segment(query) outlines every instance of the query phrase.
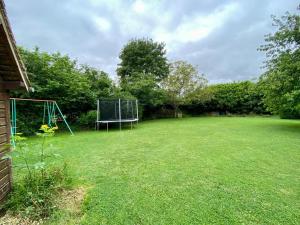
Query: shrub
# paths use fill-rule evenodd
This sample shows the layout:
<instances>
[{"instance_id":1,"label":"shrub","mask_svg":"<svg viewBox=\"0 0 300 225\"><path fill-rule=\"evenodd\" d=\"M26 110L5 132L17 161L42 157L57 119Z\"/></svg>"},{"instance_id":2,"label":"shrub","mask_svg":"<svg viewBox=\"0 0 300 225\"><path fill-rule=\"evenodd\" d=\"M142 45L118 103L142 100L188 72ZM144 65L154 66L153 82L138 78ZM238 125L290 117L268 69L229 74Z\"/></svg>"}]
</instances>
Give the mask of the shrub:
<instances>
[{"instance_id":1,"label":"shrub","mask_svg":"<svg viewBox=\"0 0 300 225\"><path fill-rule=\"evenodd\" d=\"M42 125L39 132L37 134L42 140L41 145L28 145L25 138L20 136L20 133L13 138L17 145L13 152L8 155L4 156L4 158L9 158L11 157L21 159L19 160L15 160L14 167L17 168L20 175L19 179L14 183L13 190L3 207L4 210L9 210L15 214L19 214L32 219L36 220L49 217L56 207L55 204L55 199L61 189L71 182L67 172L67 167L65 163L63 166L58 166L55 160L52 159L50 164L49 158L59 157L59 155L47 150L48 146L45 141L49 138L53 136L57 127L50 128L46 125Z\"/></svg>"},{"instance_id":2,"label":"shrub","mask_svg":"<svg viewBox=\"0 0 300 225\"><path fill-rule=\"evenodd\" d=\"M95 122L97 118L97 112L96 110L92 110L85 113L81 114L78 120L78 122L81 127L90 128L95 127Z\"/></svg>"},{"instance_id":3,"label":"shrub","mask_svg":"<svg viewBox=\"0 0 300 225\"><path fill-rule=\"evenodd\" d=\"M231 113L238 114L261 114L268 113L263 103L263 96L261 92L258 84L248 81L240 82L229 83L223 84L211 85L190 96L189 104L183 106L182 108L188 113L195 114L199 114L209 112L218 112L221 114Z\"/></svg>"},{"instance_id":4,"label":"shrub","mask_svg":"<svg viewBox=\"0 0 300 225\"><path fill-rule=\"evenodd\" d=\"M65 185L68 179L67 168L65 164L64 167L53 167L45 170L43 173L44 174L34 171L29 175L28 173L24 176L14 184L13 190L10 194L8 199L4 206L4 209L9 210L15 214L19 214L26 217L36 220L49 217L53 212L56 208L55 203L55 199L59 193L59 192Z\"/></svg>"}]
</instances>

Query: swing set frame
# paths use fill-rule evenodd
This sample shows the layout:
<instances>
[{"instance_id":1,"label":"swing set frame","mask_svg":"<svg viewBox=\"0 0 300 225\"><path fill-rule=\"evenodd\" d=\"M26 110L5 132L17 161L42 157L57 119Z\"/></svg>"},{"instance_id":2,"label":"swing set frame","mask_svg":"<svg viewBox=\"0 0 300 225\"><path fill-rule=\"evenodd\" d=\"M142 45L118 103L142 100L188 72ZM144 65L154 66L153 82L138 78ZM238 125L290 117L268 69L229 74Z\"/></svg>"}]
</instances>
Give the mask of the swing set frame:
<instances>
[{"instance_id":1,"label":"swing set frame","mask_svg":"<svg viewBox=\"0 0 300 225\"><path fill-rule=\"evenodd\" d=\"M11 118L11 143L15 148L16 144L14 138L17 133L17 111L16 102L19 101L23 101L40 102L44 103L43 120L43 124L47 123L49 127L52 127L53 122L56 118L56 110L61 117L64 123L68 129L72 136L74 134L71 128L65 118L63 114L56 101L52 100L35 99L15 98L10 98ZM55 123L56 126L56 120L54 123Z\"/></svg>"}]
</instances>

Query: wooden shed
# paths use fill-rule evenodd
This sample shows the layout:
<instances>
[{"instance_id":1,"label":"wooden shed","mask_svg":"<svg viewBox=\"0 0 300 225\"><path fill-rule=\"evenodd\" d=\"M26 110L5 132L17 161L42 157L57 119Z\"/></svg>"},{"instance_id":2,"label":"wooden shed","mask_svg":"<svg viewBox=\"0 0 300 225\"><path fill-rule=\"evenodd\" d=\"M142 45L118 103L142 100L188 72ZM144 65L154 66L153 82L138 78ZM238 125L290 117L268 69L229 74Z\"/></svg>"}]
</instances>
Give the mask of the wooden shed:
<instances>
[{"instance_id":1,"label":"wooden shed","mask_svg":"<svg viewBox=\"0 0 300 225\"><path fill-rule=\"evenodd\" d=\"M28 92L30 85L26 72L25 68L22 62L16 46L15 40L9 23L3 0L0 0L0 202L3 200L10 190L12 185L12 178L11 161L8 159L2 159L3 156L10 150L9 146L10 138L10 110L9 91L16 89L22 89Z\"/></svg>"}]
</instances>

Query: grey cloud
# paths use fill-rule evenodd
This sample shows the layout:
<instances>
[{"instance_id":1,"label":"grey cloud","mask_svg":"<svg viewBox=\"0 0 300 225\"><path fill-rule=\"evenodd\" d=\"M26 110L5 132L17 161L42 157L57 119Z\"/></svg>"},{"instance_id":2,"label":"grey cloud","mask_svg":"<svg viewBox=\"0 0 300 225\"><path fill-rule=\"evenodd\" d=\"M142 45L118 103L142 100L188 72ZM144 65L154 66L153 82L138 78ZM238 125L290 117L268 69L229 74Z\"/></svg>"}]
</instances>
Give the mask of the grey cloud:
<instances>
[{"instance_id":1,"label":"grey cloud","mask_svg":"<svg viewBox=\"0 0 300 225\"><path fill-rule=\"evenodd\" d=\"M153 37L153 30L159 26L172 34L184 21L188 21L196 16L206 16L212 14L215 10L223 8L232 3L238 4L238 10L234 13L219 27L211 32L208 36L195 42L178 43L175 49L167 45L168 57L172 60L184 59L199 66L200 71L204 73L212 83L255 78L263 72L260 68L264 59L264 54L255 50L263 43L264 35L274 30L270 17L270 14L281 15L286 11L295 11L299 1L272 0L264 1L255 0L251 1L217 0L197 0L183 1L179 0L171 1L157 1L155 9L159 11L153 18L151 12L146 11L144 15L130 15L130 8L134 1L120 1L117 7L110 7L109 2L94 4L87 0L69 0L65 1L57 0L28 0L24 1L16 0L5 0L7 9L18 44L28 48L38 46L43 50L51 52L59 51L77 59L81 63L87 63L104 70L114 76L118 61L118 55L123 45L129 40L136 37ZM105 31L98 29L93 19L98 16L105 19L110 23L110 27ZM130 26L130 22L138 23L137 27L131 32L126 32L121 24ZM169 21L163 21L163 15L169 15ZM124 21L129 17L130 21Z\"/></svg>"}]
</instances>

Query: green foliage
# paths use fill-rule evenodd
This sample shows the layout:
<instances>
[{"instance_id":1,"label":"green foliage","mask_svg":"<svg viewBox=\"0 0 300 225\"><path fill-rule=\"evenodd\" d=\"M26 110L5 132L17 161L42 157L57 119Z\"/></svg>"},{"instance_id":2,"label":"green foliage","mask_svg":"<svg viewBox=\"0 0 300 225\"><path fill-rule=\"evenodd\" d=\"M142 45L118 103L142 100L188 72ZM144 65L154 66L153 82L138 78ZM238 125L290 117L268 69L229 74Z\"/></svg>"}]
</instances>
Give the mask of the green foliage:
<instances>
[{"instance_id":1,"label":"green foliage","mask_svg":"<svg viewBox=\"0 0 300 225\"><path fill-rule=\"evenodd\" d=\"M134 76L129 79L127 79L126 85L123 85L123 89L128 92L130 93L139 100L140 104L144 105L153 106L159 105L163 103L164 101L163 91L158 85L154 77L149 74L135 74L135 76Z\"/></svg>"},{"instance_id":2,"label":"green foliage","mask_svg":"<svg viewBox=\"0 0 300 225\"><path fill-rule=\"evenodd\" d=\"M166 56L165 44L155 42L151 39L134 39L125 45L120 54L121 63L119 65L117 72L120 79L121 92L120 93L132 96L138 99L140 104L139 111L139 116L148 116L154 108L164 104L166 97L164 90L161 89L159 82L167 76L169 72L169 67Z\"/></svg>"},{"instance_id":3,"label":"green foliage","mask_svg":"<svg viewBox=\"0 0 300 225\"><path fill-rule=\"evenodd\" d=\"M31 51L21 48L20 50L22 57L27 69L29 78L35 91L25 95L26 97L56 100L65 114L75 114L75 115L92 107L95 100L91 88L91 84L87 78L87 76L84 76L77 67L76 61L71 60L68 56L64 56L59 53L49 54L44 52L40 52L38 48Z\"/></svg>"},{"instance_id":4,"label":"green foliage","mask_svg":"<svg viewBox=\"0 0 300 225\"><path fill-rule=\"evenodd\" d=\"M151 117L151 113L153 112L153 109L163 105L166 100L166 96L165 92L158 84L154 76L150 74L138 74L134 73L133 76L127 78L125 83L123 83L122 88L122 93L129 93L128 97L132 96L137 99L138 99L139 103L139 115L141 119L142 115L144 118Z\"/></svg>"},{"instance_id":5,"label":"green foliage","mask_svg":"<svg viewBox=\"0 0 300 225\"><path fill-rule=\"evenodd\" d=\"M167 94L168 98L167 102L168 102L173 106L175 113L175 117L177 117L178 109L180 105L189 100L189 95L196 91L204 88L207 82L203 75L200 75L196 67L184 61L174 61L170 66L170 75L163 80L162 85Z\"/></svg>"},{"instance_id":6,"label":"green foliage","mask_svg":"<svg viewBox=\"0 0 300 225\"><path fill-rule=\"evenodd\" d=\"M264 101L268 108L273 113L278 114L283 118L300 118L300 16L297 14L293 15L287 12L286 15L279 18L273 17L273 24L279 28L276 33L267 35L265 40L267 44L261 46L260 50L266 52L268 59L266 63L267 72L260 77L260 82L264 96Z\"/></svg>"},{"instance_id":7,"label":"green foliage","mask_svg":"<svg viewBox=\"0 0 300 225\"><path fill-rule=\"evenodd\" d=\"M22 132L23 135L26 136L34 135L42 122L43 118L43 109L42 105L36 104L38 105L32 105L27 108L26 106L29 104L23 104L23 102L21 103L17 103L17 130Z\"/></svg>"},{"instance_id":8,"label":"green foliage","mask_svg":"<svg viewBox=\"0 0 300 225\"><path fill-rule=\"evenodd\" d=\"M104 98L114 97L117 88L113 82L109 77L109 76L106 72L99 70L96 69L87 65L83 65L80 70L85 77L87 78L90 83L91 89L92 94L95 99Z\"/></svg>"},{"instance_id":9,"label":"green foliage","mask_svg":"<svg viewBox=\"0 0 300 225\"><path fill-rule=\"evenodd\" d=\"M42 174L34 172L29 178L28 174L23 177L14 184L13 190L10 194L8 200L5 202L4 209L10 211L15 214L19 214L26 217L36 220L47 218L57 209L55 203L57 197L61 189L63 189L69 181L68 174L66 165L63 167L52 167L47 170Z\"/></svg>"},{"instance_id":10,"label":"green foliage","mask_svg":"<svg viewBox=\"0 0 300 225\"><path fill-rule=\"evenodd\" d=\"M211 85L203 89L198 90L193 93L189 96L190 102L185 108L195 114L200 113L218 111L216 112L224 113L247 114L251 113L260 114L266 113L266 111L262 101L263 96L259 88L258 84L248 81L238 82L223 84Z\"/></svg>"},{"instance_id":11,"label":"green foliage","mask_svg":"<svg viewBox=\"0 0 300 225\"><path fill-rule=\"evenodd\" d=\"M87 65L78 66L76 61L72 60L67 56L59 53L50 54L45 52L41 52L38 48L31 50L20 48L22 58L26 66L30 81L35 91L28 94L21 92L14 92L11 96L18 97L26 97L40 99L47 99L56 100L62 111L67 116L68 122L76 122L76 118L81 114L85 113L95 108L96 100L100 98L107 98L114 97L119 94L119 90L110 78L108 74ZM18 130L26 135L33 134L42 122L43 116L43 105L39 103L25 102L17 102L17 118Z\"/></svg>"},{"instance_id":12,"label":"green foliage","mask_svg":"<svg viewBox=\"0 0 300 225\"><path fill-rule=\"evenodd\" d=\"M92 128L95 127L95 122L97 118L97 112L96 110L92 110L85 113L81 114L78 120L79 125L82 127L88 128Z\"/></svg>"},{"instance_id":13,"label":"green foliage","mask_svg":"<svg viewBox=\"0 0 300 225\"><path fill-rule=\"evenodd\" d=\"M55 201L60 189L70 182L66 168L66 163L61 168L54 159L61 156L60 155L49 150L48 148L54 149L53 145L47 146L46 140L53 136L57 127L50 128L46 125L42 125L39 132L37 134L41 139L41 145L28 145L25 138L18 134L13 137L17 147L5 157L12 157L21 161L18 164L14 159L14 166L22 176L14 184L13 190L3 208L16 214L20 214L26 217L37 220L43 218L49 217L56 207L55 205Z\"/></svg>"},{"instance_id":14,"label":"green foliage","mask_svg":"<svg viewBox=\"0 0 300 225\"><path fill-rule=\"evenodd\" d=\"M87 112L95 107L96 99L100 98L113 96L116 88L112 80L110 79L108 74L87 65L78 66L76 61L72 60L67 56L59 53L49 54L45 52L41 52L37 47L32 51L26 49L20 48L22 58L26 66L30 81L35 91L29 94L25 94L25 97L56 100L65 114L70 115L78 115L84 112ZM24 96L22 93L15 93L16 96Z\"/></svg>"},{"instance_id":15,"label":"green foliage","mask_svg":"<svg viewBox=\"0 0 300 225\"><path fill-rule=\"evenodd\" d=\"M169 69L166 56L165 44L163 43L154 42L152 39L134 39L127 43L122 50L119 57L121 61L117 70L117 73L121 80L121 84L127 81L127 78L138 75L145 74L154 77L156 81L159 81L167 76L169 72Z\"/></svg>"},{"instance_id":16,"label":"green foliage","mask_svg":"<svg viewBox=\"0 0 300 225\"><path fill-rule=\"evenodd\" d=\"M300 50L296 50L293 54L281 54L277 59L276 65L276 69L272 69L265 73L261 78L260 82L264 96L264 101L270 111L276 114L278 114L283 118L300 118Z\"/></svg>"},{"instance_id":17,"label":"green foliage","mask_svg":"<svg viewBox=\"0 0 300 225\"><path fill-rule=\"evenodd\" d=\"M215 101L217 108L221 111L228 111L232 113L238 113L242 114L253 113L259 113L259 114L264 112L262 104L262 96L258 90L256 84L249 81L240 82L224 84L220 84L212 87L214 94L212 101Z\"/></svg>"}]
</instances>

